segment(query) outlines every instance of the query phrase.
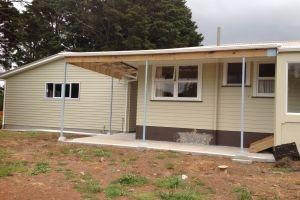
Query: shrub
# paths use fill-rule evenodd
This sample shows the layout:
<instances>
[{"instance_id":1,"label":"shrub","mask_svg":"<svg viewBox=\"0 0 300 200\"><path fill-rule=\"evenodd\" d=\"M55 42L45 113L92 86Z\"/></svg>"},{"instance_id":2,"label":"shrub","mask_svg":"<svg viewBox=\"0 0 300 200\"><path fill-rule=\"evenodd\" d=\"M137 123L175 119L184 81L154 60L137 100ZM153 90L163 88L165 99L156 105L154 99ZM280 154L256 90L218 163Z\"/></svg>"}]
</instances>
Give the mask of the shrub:
<instances>
[{"instance_id":1,"label":"shrub","mask_svg":"<svg viewBox=\"0 0 300 200\"><path fill-rule=\"evenodd\" d=\"M45 162L40 162L36 164L34 169L32 170L31 175L37 175L42 173L46 173L50 171L51 169L49 165L49 163Z\"/></svg>"},{"instance_id":2,"label":"shrub","mask_svg":"<svg viewBox=\"0 0 300 200\"><path fill-rule=\"evenodd\" d=\"M148 182L147 178L137 175L131 174L126 174L124 175L116 181L118 182L116 183L120 183L122 185L132 186L133 185L135 186L142 185L146 184Z\"/></svg>"}]
</instances>

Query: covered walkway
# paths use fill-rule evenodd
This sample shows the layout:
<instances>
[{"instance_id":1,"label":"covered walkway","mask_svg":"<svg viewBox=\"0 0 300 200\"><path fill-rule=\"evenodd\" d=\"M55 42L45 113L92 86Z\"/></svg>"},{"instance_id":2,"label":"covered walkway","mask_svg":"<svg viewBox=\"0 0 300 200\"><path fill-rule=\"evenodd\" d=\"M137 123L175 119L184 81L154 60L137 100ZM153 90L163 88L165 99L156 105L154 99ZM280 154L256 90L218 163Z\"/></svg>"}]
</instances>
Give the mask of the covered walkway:
<instances>
[{"instance_id":1,"label":"covered walkway","mask_svg":"<svg viewBox=\"0 0 300 200\"><path fill-rule=\"evenodd\" d=\"M180 152L185 153L191 153L197 155L204 155L215 156L228 157L234 159L236 159L240 152L240 148L238 147L219 146L209 145L201 145L182 143L173 142L157 141L148 140L144 141L135 139L135 134L129 133L118 133L120 134L107 135L103 134L95 136L78 138L72 139L68 139L64 142L69 143L85 144L96 145L101 145L122 147L131 148L140 148L160 150L168 150ZM274 158L272 154L268 153L249 153L247 148L243 155L244 160L246 157L249 161L264 162L274 162Z\"/></svg>"}]
</instances>

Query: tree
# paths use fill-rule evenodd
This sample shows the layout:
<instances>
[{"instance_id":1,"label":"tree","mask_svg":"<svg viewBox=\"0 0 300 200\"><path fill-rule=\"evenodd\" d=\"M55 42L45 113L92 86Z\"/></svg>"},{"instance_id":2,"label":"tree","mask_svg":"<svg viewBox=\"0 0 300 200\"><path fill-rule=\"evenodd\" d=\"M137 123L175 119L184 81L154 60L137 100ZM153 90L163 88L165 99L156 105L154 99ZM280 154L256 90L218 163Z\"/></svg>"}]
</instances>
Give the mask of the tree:
<instances>
[{"instance_id":1,"label":"tree","mask_svg":"<svg viewBox=\"0 0 300 200\"><path fill-rule=\"evenodd\" d=\"M34 0L26 8L25 13L18 13L21 28L17 35L18 41L17 40L18 47L14 57L14 62L21 65L64 50L69 51L90 51L123 50L148 49L196 46L200 45L203 39L203 35L196 32L197 26L191 19L191 11L185 4L185 0L50 0Z\"/></svg>"},{"instance_id":2,"label":"tree","mask_svg":"<svg viewBox=\"0 0 300 200\"><path fill-rule=\"evenodd\" d=\"M12 66L14 53L18 50L18 43L19 41L17 35L19 27L20 27L19 22L19 13L17 9L13 6L12 2L3 0L1 1L0 2L0 65L5 66L3 67L8 68Z\"/></svg>"}]
</instances>

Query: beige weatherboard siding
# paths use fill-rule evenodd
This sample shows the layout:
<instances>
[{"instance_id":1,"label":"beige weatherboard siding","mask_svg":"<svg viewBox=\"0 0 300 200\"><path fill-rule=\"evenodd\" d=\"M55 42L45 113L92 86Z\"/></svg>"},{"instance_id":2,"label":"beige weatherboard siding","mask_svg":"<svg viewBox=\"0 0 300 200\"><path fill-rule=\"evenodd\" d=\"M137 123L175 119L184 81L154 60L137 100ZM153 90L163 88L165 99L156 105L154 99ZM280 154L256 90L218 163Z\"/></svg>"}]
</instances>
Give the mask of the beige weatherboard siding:
<instances>
[{"instance_id":1,"label":"beige weatherboard siding","mask_svg":"<svg viewBox=\"0 0 300 200\"><path fill-rule=\"evenodd\" d=\"M61 100L57 99L45 98L45 85L47 82L52 83L63 83L65 59L61 59L56 61L48 63L33 69L19 73L6 79L5 125L15 125L21 127L27 127L56 128L60 127L60 120ZM66 99L65 108L65 129L79 129L100 131L104 129L109 130L110 97L111 77L107 76L72 65L68 65L67 74L67 82L80 83L79 99ZM116 131L122 131L122 126L125 127L126 88L127 84L114 78L113 116L112 123L112 129Z\"/></svg>"},{"instance_id":2,"label":"beige weatherboard siding","mask_svg":"<svg viewBox=\"0 0 300 200\"><path fill-rule=\"evenodd\" d=\"M296 113L290 114L287 111L287 67L289 62L295 62L300 63L300 52L283 52L278 54L277 61L278 69L277 69L276 92L277 90L276 97L276 132L275 143L278 144L282 144L292 142L296 142L298 149L300 149L300 113ZM300 91L294 91L292 97L294 101L290 102L290 106L296 106L300 104L300 99L299 97Z\"/></svg>"},{"instance_id":3,"label":"beige weatherboard siding","mask_svg":"<svg viewBox=\"0 0 300 200\"><path fill-rule=\"evenodd\" d=\"M202 80L202 102L197 101L191 102L178 100L178 101L151 100L152 74L152 66L149 67L148 80L148 89L147 122L147 126L170 127L196 129L203 129L214 130L215 116L215 98L217 98L218 105L217 108L217 130L230 131L240 131L240 103L241 87L231 87L223 86L222 73L223 62L220 64L219 71L218 89L217 96L215 95L216 85L216 67L217 63L203 63ZM250 82L250 86L246 87L245 104L245 132L274 133L274 121L275 105L274 98L258 98L253 96L253 61L248 62L251 67ZM144 96L144 78L145 70L144 66L139 68L138 86L137 125L143 126ZM182 61L188 65L189 65L189 61ZM275 59L272 60L275 64Z\"/></svg>"}]
</instances>

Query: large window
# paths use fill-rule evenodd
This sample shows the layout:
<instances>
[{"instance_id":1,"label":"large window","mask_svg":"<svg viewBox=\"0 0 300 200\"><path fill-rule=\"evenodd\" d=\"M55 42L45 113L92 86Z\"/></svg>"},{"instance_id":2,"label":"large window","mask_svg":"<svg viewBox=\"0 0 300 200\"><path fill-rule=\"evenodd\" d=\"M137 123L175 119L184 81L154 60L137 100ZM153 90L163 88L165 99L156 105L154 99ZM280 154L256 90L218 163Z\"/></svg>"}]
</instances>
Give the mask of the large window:
<instances>
[{"instance_id":1,"label":"large window","mask_svg":"<svg viewBox=\"0 0 300 200\"><path fill-rule=\"evenodd\" d=\"M296 113L300 114L300 63L289 63L288 65L288 69L287 80L288 78L287 85L287 109L288 113Z\"/></svg>"},{"instance_id":2,"label":"large window","mask_svg":"<svg viewBox=\"0 0 300 200\"><path fill-rule=\"evenodd\" d=\"M152 98L158 100L200 100L201 96L201 78L202 67L197 65L196 66L192 65L193 66L158 66L153 68L153 83Z\"/></svg>"},{"instance_id":3,"label":"large window","mask_svg":"<svg viewBox=\"0 0 300 200\"><path fill-rule=\"evenodd\" d=\"M61 83L46 83L46 97L49 98L61 98L62 96L62 90L63 84ZM65 96L65 98L70 98L75 99L79 98L79 83L66 83Z\"/></svg>"},{"instance_id":4,"label":"large window","mask_svg":"<svg viewBox=\"0 0 300 200\"><path fill-rule=\"evenodd\" d=\"M255 91L255 96L261 96L270 97L274 97L275 85L275 64L273 63L258 63L255 70L256 83L256 87L254 87Z\"/></svg>"},{"instance_id":5,"label":"large window","mask_svg":"<svg viewBox=\"0 0 300 200\"><path fill-rule=\"evenodd\" d=\"M231 62L233 63L225 63L223 69L223 85L232 86L240 86L242 83L242 63L240 62L235 63ZM245 83L246 85L250 85L250 68L247 63L246 65L245 78Z\"/></svg>"}]
</instances>

